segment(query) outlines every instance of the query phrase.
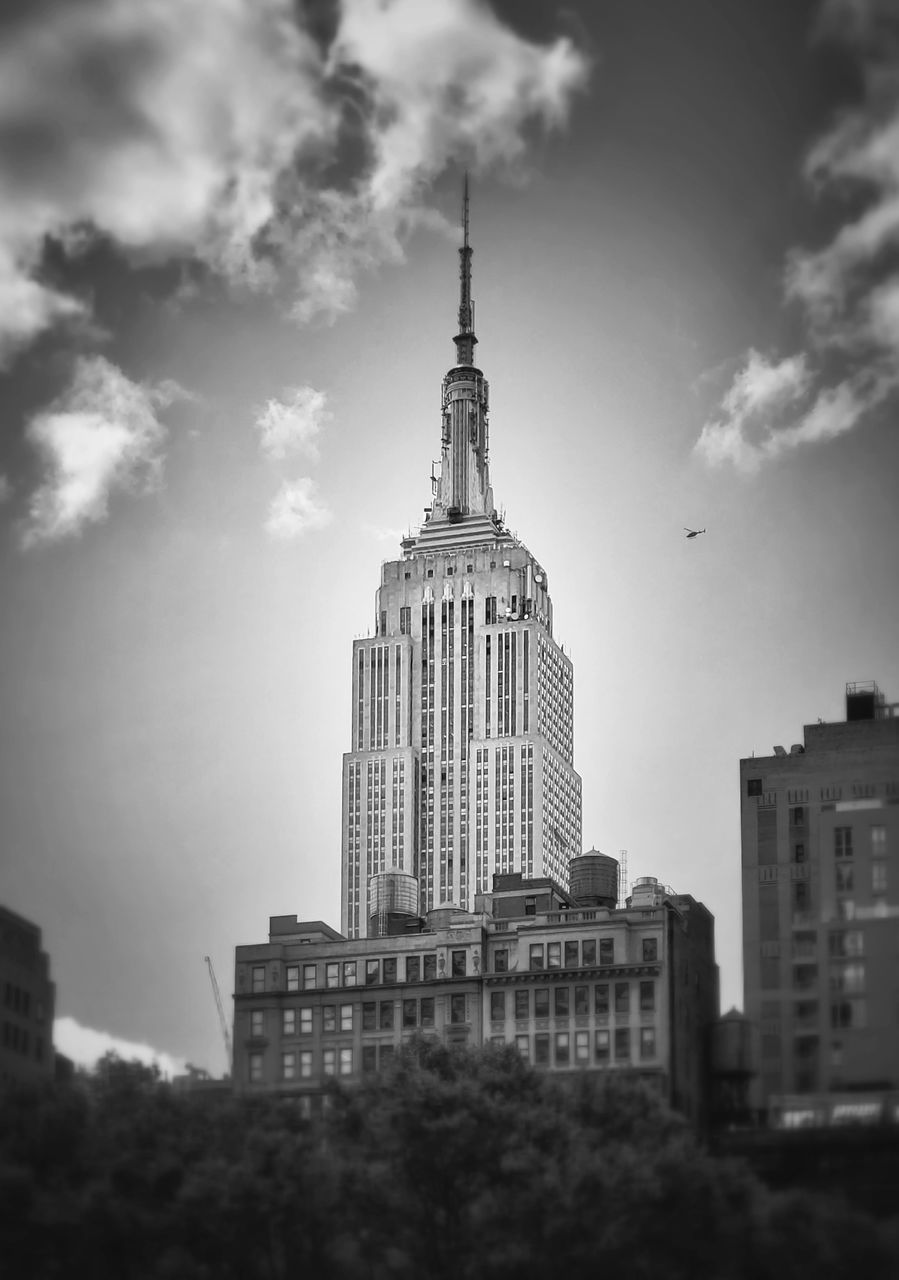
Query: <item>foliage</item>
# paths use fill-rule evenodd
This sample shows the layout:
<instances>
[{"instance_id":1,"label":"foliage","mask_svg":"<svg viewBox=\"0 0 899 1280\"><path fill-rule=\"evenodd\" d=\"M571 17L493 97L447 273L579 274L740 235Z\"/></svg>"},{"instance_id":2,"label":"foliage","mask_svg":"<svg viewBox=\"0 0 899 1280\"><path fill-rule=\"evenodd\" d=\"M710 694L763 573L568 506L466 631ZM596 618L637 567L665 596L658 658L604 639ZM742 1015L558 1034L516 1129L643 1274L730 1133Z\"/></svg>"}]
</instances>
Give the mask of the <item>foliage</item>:
<instances>
[{"instance_id":1,"label":"foliage","mask_svg":"<svg viewBox=\"0 0 899 1280\"><path fill-rule=\"evenodd\" d=\"M789 1280L810 1274L828 1280L859 1270L868 1280L895 1275L899 1232L805 1193L770 1194L741 1167L708 1157L685 1126L648 1090L614 1077L577 1076L565 1081L535 1073L510 1050L461 1051L420 1042L400 1055L392 1071L349 1089L334 1084L323 1116L308 1122L294 1100L176 1093L149 1069L111 1057L72 1084L0 1094L0 1252L7 1274L44 1280L70 1274L140 1280L268 1280L305 1275L338 1280L509 1280L551 1275L571 1266L606 1278Z\"/></svg>"}]
</instances>

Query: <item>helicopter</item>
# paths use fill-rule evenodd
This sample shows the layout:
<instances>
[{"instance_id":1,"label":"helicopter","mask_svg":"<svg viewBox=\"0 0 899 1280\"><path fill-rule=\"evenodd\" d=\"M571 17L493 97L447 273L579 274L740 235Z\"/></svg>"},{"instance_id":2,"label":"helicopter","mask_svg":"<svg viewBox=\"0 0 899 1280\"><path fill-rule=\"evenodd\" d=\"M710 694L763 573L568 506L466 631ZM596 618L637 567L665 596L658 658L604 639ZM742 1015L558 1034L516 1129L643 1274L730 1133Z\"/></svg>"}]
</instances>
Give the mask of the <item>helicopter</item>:
<instances>
[{"instance_id":1,"label":"helicopter","mask_svg":"<svg viewBox=\"0 0 899 1280\"><path fill-rule=\"evenodd\" d=\"M694 530L690 529L685 526L684 528L687 539L691 539L702 534L706 533L706 529Z\"/></svg>"}]
</instances>

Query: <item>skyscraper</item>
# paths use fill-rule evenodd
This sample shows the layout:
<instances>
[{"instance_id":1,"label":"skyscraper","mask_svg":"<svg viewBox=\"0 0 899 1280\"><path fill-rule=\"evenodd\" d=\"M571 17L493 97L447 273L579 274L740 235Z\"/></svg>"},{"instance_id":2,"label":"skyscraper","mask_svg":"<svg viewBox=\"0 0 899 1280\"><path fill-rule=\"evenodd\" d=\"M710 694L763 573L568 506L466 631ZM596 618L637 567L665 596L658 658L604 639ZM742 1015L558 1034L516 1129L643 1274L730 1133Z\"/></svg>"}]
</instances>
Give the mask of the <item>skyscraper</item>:
<instances>
[{"instance_id":1,"label":"skyscraper","mask_svg":"<svg viewBox=\"0 0 899 1280\"><path fill-rule=\"evenodd\" d=\"M419 913L447 903L471 910L475 894L490 890L494 872L550 877L567 887L569 858L581 852L581 781L573 765L573 668L552 634L552 609L545 570L507 528L495 507L488 469L488 383L475 363L467 182L460 254L460 296L455 363L443 380L440 468L421 530L402 541L402 558L383 564L377 597L374 636L354 642L351 749L343 758L341 927L348 939L369 935L369 879L387 871L405 872L407 886L416 883Z\"/></svg>"}]
</instances>

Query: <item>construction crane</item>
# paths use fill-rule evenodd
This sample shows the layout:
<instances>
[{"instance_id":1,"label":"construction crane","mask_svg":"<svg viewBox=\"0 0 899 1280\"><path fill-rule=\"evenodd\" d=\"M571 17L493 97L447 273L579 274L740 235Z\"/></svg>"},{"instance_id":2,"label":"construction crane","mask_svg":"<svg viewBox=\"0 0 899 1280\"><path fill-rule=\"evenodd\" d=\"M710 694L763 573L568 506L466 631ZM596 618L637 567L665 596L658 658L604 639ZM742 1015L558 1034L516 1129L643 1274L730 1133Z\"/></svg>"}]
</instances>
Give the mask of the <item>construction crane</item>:
<instances>
[{"instance_id":1,"label":"construction crane","mask_svg":"<svg viewBox=\"0 0 899 1280\"><path fill-rule=\"evenodd\" d=\"M230 1075L232 1061L232 1042L224 1010L219 987L211 958L207 954L204 958L207 966L216 1004L227 1057L227 1070Z\"/></svg>"}]
</instances>

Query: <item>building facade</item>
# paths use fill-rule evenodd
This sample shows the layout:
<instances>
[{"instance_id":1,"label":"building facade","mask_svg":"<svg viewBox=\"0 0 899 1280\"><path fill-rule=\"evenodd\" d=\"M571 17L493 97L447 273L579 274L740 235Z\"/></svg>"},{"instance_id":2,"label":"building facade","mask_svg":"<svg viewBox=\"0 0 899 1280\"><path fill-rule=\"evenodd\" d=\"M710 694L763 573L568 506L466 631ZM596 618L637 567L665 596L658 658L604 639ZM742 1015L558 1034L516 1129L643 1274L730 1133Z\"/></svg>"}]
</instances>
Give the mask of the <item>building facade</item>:
<instances>
[{"instance_id":1,"label":"building facade","mask_svg":"<svg viewBox=\"0 0 899 1280\"><path fill-rule=\"evenodd\" d=\"M53 1076L54 1071L53 1029L55 987L50 978L49 956L42 949L40 927L0 905L0 995L2 999L2 1029L0 1033L0 1082L27 1081Z\"/></svg>"},{"instance_id":2,"label":"building facade","mask_svg":"<svg viewBox=\"0 0 899 1280\"><path fill-rule=\"evenodd\" d=\"M772 756L746 758L740 762L745 1012L758 1030L759 1064L754 1103L780 1125L833 1112L827 1103L848 1092L857 1111L866 1092L873 1097L899 1086L899 718L873 683L847 685L845 722L805 726L803 743L774 749Z\"/></svg>"},{"instance_id":3,"label":"building facade","mask_svg":"<svg viewBox=\"0 0 899 1280\"><path fill-rule=\"evenodd\" d=\"M565 887L570 858L581 852L581 782L573 763L573 665L554 638L547 573L521 542L508 531L494 504L488 465L488 383L473 361L475 347L466 189L456 361L443 381L440 465L420 532L403 540L401 558L384 564L376 599L374 636L353 643L351 748L343 761L341 930L350 939L366 937L374 911L368 897L371 877L397 871L415 879L419 914L450 904L470 911L476 895L488 891L495 873L549 876Z\"/></svg>"},{"instance_id":4,"label":"building facade","mask_svg":"<svg viewBox=\"0 0 899 1280\"><path fill-rule=\"evenodd\" d=\"M696 1124L703 1125L708 1094L708 1035L718 1013L712 915L691 897L666 891L653 880L639 881L625 907L578 902L547 877L529 879L516 872L495 875L491 892L477 895L475 912L439 907L422 920L393 913L390 934L348 940L322 922L299 922L295 916L272 917L268 943L237 947L235 981L234 1080L237 1090L288 1092L302 1097L310 1110L332 1076L350 1083L387 1066L404 1043L418 1035L470 1046L511 1045L536 1068L557 1073L619 1071L645 1079Z\"/></svg>"}]
</instances>

